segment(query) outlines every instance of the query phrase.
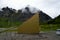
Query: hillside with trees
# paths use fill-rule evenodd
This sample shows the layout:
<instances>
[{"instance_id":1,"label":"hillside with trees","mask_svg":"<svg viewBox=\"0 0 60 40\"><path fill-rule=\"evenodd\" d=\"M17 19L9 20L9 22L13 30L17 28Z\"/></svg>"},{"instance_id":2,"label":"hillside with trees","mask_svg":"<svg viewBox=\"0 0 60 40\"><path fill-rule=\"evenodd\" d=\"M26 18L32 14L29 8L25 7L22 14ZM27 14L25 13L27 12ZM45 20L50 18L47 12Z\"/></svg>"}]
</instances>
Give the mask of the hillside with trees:
<instances>
[{"instance_id":1,"label":"hillside with trees","mask_svg":"<svg viewBox=\"0 0 60 40\"><path fill-rule=\"evenodd\" d=\"M23 9L16 10L8 7L5 7L1 9L3 10L0 11L0 27L5 27L3 26L10 27L20 25L21 23L27 20L32 17L35 13L33 11L32 13L29 7L26 7ZM47 15L47 14L40 10L38 10L39 16L40 25L42 23L48 22L47 21L51 20L51 17ZM37 9L33 8L31 8L35 10Z\"/></svg>"},{"instance_id":2,"label":"hillside with trees","mask_svg":"<svg viewBox=\"0 0 60 40\"><path fill-rule=\"evenodd\" d=\"M60 24L60 15L50 21L49 20L48 24Z\"/></svg>"}]
</instances>

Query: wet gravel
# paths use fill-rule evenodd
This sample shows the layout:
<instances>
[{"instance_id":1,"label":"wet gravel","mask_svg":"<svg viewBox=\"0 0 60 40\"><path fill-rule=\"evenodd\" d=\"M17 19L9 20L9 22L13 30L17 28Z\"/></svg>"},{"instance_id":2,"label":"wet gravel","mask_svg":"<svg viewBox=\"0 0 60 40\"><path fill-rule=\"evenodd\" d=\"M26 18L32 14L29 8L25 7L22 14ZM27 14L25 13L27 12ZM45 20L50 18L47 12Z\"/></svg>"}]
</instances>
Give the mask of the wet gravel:
<instances>
[{"instance_id":1,"label":"wet gravel","mask_svg":"<svg viewBox=\"0 0 60 40\"><path fill-rule=\"evenodd\" d=\"M38 34L19 34L16 32L8 32L0 33L0 40L60 40L60 36L56 35L55 32L56 31L51 31L49 32L42 32Z\"/></svg>"}]
</instances>

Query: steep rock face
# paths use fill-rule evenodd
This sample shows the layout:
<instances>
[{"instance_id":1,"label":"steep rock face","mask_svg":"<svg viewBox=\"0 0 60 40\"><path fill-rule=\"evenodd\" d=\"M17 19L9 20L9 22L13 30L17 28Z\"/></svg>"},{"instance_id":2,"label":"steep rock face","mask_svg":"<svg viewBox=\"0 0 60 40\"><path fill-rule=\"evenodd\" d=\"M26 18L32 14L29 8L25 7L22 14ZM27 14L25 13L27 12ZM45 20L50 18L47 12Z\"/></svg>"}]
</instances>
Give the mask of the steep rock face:
<instances>
[{"instance_id":1,"label":"steep rock face","mask_svg":"<svg viewBox=\"0 0 60 40\"><path fill-rule=\"evenodd\" d=\"M52 19L52 18L45 13L41 11L39 11L40 21L41 23L46 22Z\"/></svg>"},{"instance_id":2,"label":"steep rock face","mask_svg":"<svg viewBox=\"0 0 60 40\"><path fill-rule=\"evenodd\" d=\"M52 18L42 11L38 10L34 8L33 9L37 10L35 11L30 11L32 10L28 7L23 10L26 10L22 13L26 15L23 16L26 18L30 18L33 14L34 16L34 13L38 12L39 14L39 18L41 23L44 22L46 22L52 19Z\"/></svg>"},{"instance_id":3,"label":"steep rock face","mask_svg":"<svg viewBox=\"0 0 60 40\"><path fill-rule=\"evenodd\" d=\"M60 15L55 18L49 21L48 24L60 24Z\"/></svg>"},{"instance_id":4,"label":"steep rock face","mask_svg":"<svg viewBox=\"0 0 60 40\"><path fill-rule=\"evenodd\" d=\"M3 10L1 11L0 12L0 17L8 18L8 20L13 21L20 21L24 22L25 21L34 15L34 13L38 12L39 13L39 17L41 18L39 18L41 23L49 21L51 18L51 17L46 14L42 11L32 7L26 7L22 9L18 10L18 12L15 11L17 10L10 8L6 7L1 9Z\"/></svg>"}]
</instances>

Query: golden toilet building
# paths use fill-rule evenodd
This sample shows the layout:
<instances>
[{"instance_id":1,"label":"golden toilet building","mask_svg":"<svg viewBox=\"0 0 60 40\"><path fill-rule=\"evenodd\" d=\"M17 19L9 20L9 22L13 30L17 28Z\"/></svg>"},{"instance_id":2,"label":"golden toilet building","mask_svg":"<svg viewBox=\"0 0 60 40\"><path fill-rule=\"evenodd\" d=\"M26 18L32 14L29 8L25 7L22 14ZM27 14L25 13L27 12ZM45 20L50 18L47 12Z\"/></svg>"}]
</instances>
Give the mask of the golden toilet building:
<instances>
[{"instance_id":1,"label":"golden toilet building","mask_svg":"<svg viewBox=\"0 0 60 40\"><path fill-rule=\"evenodd\" d=\"M35 13L35 15L34 15L29 19L23 23L23 24L19 26L17 30L19 32L17 33L26 34L35 34L40 32L39 27L39 13Z\"/></svg>"}]
</instances>

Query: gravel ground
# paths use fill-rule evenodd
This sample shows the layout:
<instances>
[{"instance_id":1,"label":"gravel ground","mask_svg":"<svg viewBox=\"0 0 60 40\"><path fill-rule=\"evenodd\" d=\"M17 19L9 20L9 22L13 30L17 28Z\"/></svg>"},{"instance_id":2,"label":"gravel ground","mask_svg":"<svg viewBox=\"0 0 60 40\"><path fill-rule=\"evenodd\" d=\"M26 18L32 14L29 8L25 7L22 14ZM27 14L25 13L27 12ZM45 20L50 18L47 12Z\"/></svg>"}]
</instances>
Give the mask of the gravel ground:
<instances>
[{"instance_id":1,"label":"gravel ground","mask_svg":"<svg viewBox=\"0 0 60 40\"><path fill-rule=\"evenodd\" d=\"M0 33L0 40L60 40L60 36L56 35L55 32L56 31L52 31L50 32L42 32L38 34L17 34L17 32L8 32Z\"/></svg>"}]
</instances>

